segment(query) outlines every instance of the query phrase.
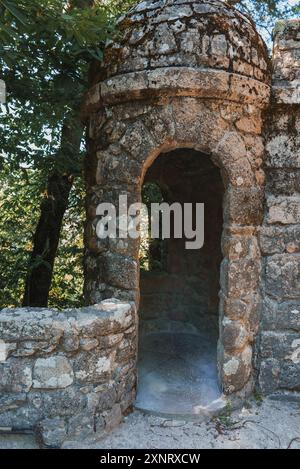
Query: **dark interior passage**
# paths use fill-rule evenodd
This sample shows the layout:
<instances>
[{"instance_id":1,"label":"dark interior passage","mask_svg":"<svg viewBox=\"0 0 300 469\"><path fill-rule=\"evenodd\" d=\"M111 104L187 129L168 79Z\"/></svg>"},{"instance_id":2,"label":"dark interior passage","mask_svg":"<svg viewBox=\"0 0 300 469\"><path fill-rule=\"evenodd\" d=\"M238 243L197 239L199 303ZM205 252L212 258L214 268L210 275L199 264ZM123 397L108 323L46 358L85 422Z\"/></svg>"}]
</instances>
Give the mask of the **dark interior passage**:
<instances>
[{"instance_id":1,"label":"dark interior passage","mask_svg":"<svg viewBox=\"0 0 300 469\"><path fill-rule=\"evenodd\" d=\"M209 156L193 150L181 149L159 156L147 172L144 183L143 199L148 205L151 200L155 202L205 203L205 220L204 227L205 239L204 246L197 250L186 250L186 239L176 239L171 235L170 239L149 240L148 253L142 253L140 289L141 297L140 310L139 367L139 381L137 407L154 412L170 414L194 414L200 412L202 407L206 407L219 398L217 379L218 302L221 250L223 184L219 170L212 162ZM148 261L144 261L148 254Z\"/></svg>"}]
</instances>

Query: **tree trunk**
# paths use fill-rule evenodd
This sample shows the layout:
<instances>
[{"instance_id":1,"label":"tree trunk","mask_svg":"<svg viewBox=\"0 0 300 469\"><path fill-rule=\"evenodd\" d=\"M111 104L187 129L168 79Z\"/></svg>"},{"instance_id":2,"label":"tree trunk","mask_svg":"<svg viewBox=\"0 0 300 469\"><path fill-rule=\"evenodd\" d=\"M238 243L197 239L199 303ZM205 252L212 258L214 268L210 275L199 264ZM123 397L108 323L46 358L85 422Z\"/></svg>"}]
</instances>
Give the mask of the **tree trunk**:
<instances>
[{"instance_id":1,"label":"tree trunk","mask_svg":"<svg viewBox=\"0 0 300 469\"><path fill-rule=\"evenodd\" d=\"M41 204L41 211L39 221L33 239L33 248L26 280L23 302L23 306L40 307L47 307L52 278L54 263L57 251L64 214L68 207L69 196L72 186L74 178L70 170L63 173L55 171L48 177L46 195ZM70 161L72 156L79 153L81 140L83 135L83 126L79 119L75 119L66 123L63 125L61 147L57 158L63 165L66 158Z\"/></svg>"},{"instance_id":2,"label":"tree trunk","mask_svg":"<svg viewBox=\"0 0 300 469\"><path fill-rule=\"evenodd\" d=\"M83 136L84 126L80 114L82 109L74 110L75 115L65 121L62 130L61 148L57 157L57 168L67 168L63 173L60 169L55 171L48 177L46 196L41 205L41 212L40 217L33 240L33 248L26 280L23 302L23 306L40 307L47 307L52 278L55 259L59 242L61 229L64 215L68 207L69 196L73 183L72 161L74 161L74 154L79 154L81 141ZM94 6L94 0L68 0L67 9L71 10L76 7L82 9ZM93 65L90 63L89 68Z\"/></svg>"}]
</instances>

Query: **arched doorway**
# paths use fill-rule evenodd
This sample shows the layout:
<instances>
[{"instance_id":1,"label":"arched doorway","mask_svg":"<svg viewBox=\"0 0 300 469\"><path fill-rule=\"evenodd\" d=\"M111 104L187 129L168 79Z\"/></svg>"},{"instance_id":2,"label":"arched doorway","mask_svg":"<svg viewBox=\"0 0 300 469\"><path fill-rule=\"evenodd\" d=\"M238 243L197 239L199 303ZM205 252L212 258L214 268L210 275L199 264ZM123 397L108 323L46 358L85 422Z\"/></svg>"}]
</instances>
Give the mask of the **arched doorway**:
<instances>
[{"instance_id":1,"label":"arched doorway","mask_svg":"<svg viewBox=\"0 0 300 469\"><path fill-rule=\"evenodd\" d=\"M222 205L224 190L220 171L212 162L208 155L191 149L179 149L166 153L159 154L145 175L142 193L144 202L149 208L151 202L158 203L165 202L169 204L179 203L183 208L185 203L193 204L193 229L200 228L196 226L196 204L204 203L204 246L200 249L186 249L186 237L179 238L173 230L169 239L164 239L160 229L160 239L142 239L140 253L140 301L139 318L140 322L139 341L138 390L136 406L144 410L165 414L188 415L198 414L215 406L221 394L218 381L217 358L217 349L219 322L218 307L219 303L221 250L221 240L223 225L223 216ZM171 226L174 226L174 214L171 218Z\"/></svg>"}]
</instances>

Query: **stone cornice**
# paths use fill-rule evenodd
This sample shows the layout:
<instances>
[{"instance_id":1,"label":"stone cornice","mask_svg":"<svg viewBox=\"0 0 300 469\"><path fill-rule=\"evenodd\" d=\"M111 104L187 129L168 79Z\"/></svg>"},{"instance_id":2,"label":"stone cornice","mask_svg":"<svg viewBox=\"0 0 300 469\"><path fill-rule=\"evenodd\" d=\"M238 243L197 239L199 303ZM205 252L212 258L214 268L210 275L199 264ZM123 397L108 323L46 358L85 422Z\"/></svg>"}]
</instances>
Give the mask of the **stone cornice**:
<instances>
[{"instance_id":1,"label":"stone cornice","mask_svg":"<svg viewBox=\"0 0 300 469\"><path fill-rule=\"evenodd\" d=\"M254 104L262 109L269 103L270 95L270 87L259 81L242 75L230 73L220 70L184 67L167 67L144 71L128 73L110 78L95 87L91 91L88 99L89 103L95 104L98 96L102 104L106 105L122 103L130 101L149 99L160 97L185 96L197 97L207 99L220 99L242 103Z\"/></svg>"}]
</instances>

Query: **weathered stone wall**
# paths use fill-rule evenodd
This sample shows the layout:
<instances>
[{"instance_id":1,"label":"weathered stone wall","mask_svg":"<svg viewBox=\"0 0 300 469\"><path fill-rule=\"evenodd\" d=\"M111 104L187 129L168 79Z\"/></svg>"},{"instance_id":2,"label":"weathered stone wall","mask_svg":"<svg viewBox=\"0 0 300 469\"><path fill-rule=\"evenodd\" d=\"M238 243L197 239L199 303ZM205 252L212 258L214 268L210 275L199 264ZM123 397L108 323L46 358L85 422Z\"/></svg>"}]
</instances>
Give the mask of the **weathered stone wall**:
<instances>
[{"instance_id":1,"label":"weathered stone wall","mask_svg":"<svg viewBox=\"0 0 300 469\"><path fill-rule=\"evenodd\" d=\"M267 394L277 391L300 391L300 20L294 21L282 21L277 24L274 34L273 75L273 90L272 105L268 114L266 124L266 212L260 236L260 245L264 258L263 285L264 295L261 328L259 371L259 383L262 391Z\"/></svg>"},{"instance_id":2,"label":"weathered stone wall","mask_svg":"<svg viewBox=\"0 0 300 469\"><path fill-rule=\"evenodd\" d=\"M221 295L220 308L221 322L219 358L222 387L227 394L241 390L248 383L251 390L252 362L252 345L258 326L257 308L259 304L260 254L257 241L257 230L263 218L264 176L261 167L264 149L260 133L260 109L253 106L242 106L235 103L203 101L188 97L180 97L165 105L140 105L135 108L131 104L117 105L107 110L108 120L102 130L102 136L112 143L101 148L101 141L97 135L98 114L91 117L91 123L95 130L93 145L97 146L98 169L95 173L97 180L88 190L88 220L86 230L86 277L85 290L87 301L93 303L111 297L134 301L139 305L139 266L138 262L139 242L135 240L111 239L99 240L96 235L95 228L99 219L95 214L97 205L102 202L112 202L117 208L119 193L127 194L129 204L140 201L143 176L151 162L161 152L183 147L194 148L213 155L214 160L221 169L225 189L224 204L223 259L221 271ZM238 121L249 123L243 131L236 127ZM105 134L109 128L114 129L112 134ZM117 129L121 130L121 135L117 135ZM228 363L225 369L221 363ZM196 114L200 119L194 120Z\"/></svg>"},{"instance_id":3,"label":"weathered stone wall","mask_svg":"<svg viewBox=\"0 0 300 469\"><path fill-rule=\"evenodd\" d=\"M136 374L136 335L137 322L135 307L112 299L91 307L63 311L27 308L5 309L0 312L0 427L8 427L16 430L33 429L40 435L45 445L58 446L66 439L79 438L111 428L119 423L124 415L131 407L135 398Z\"/></svg>"},{"instance_id":4,"label":"weathered stone wall","mask_svg":"<svg viewBox=\"0 0 300 469\"><path fill-rule=\"evenodd\" d=\"M200 67L227 71L266 82L269 78L269 71L265 45L258 33L252 20L224 2L219 0L147 0L140 3L132 8L119 22L120 37L118 41L114 41L107 45L104 66L106 78L127 73L176 66L194 68Z\"/></svg>"},{"instance_id":5,"label":"weathered stone wall","mask_svg":"<svg viewBox=\"0 0 300 469\"><path fill-rule=\"evenodd\" d=\"M262 114L269 102L269 75L267 51L252 22L232 8L220 1L174 1L141 2L119 23L122 38L107 45L102 82L96 84L90 91L87 101L87 111L90 116L89 143L89 156L86 162L87 206L85 273L85 294L87 303L94 303L110 297L134 301L138 307L140 298L138 240L111 239L101 240L97 238L95 228L99 219L95 214L98 203L111 202L117 207L119 194L128 194L128 204L140 201L143 181L149 167L160 154L180 148L194 149L210 156L221 172L225 191L224 200L220 306L219 370L222 389L227 394L244 395L252 391L253 383L253 347L259 324L261 259L257 236L263 217L264 186L262 124Z\"/></svg>"}]
</instances>

